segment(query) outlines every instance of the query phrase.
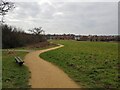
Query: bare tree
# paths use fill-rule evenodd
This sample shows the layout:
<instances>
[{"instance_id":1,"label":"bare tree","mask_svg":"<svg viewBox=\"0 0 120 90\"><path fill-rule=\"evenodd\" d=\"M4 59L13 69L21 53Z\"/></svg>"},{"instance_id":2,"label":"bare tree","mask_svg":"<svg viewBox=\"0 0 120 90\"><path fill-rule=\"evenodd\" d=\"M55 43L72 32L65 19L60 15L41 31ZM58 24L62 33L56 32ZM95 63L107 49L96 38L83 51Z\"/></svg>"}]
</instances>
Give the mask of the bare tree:
<instances>
[{"instance_id":1,"label":"bare tree","mask_svg":"<svg viewBox=\"0 0 120 90\"><path fill-rule=\"evenodd\" d=\"M5 1L6 0L0 0L0 15L2 18L1 19L1 23L4 23L4 19L3 19L5 15L6 15L8 11L14 9L12 8L16 8L15 7L14 3Z\"/></svg>"},{"instance_id":2,"label":"bare tree","mask_svg":"<svg viewBox=\"0 0 120 90\"><path fill-rule=\"evenodd\" d=\"M34 28L30 30L27 31L29 31L36 35L41 35L41 34L46 32L41 28L43 27L38 27L40 28Z\"/></svg>"}]
</instances>

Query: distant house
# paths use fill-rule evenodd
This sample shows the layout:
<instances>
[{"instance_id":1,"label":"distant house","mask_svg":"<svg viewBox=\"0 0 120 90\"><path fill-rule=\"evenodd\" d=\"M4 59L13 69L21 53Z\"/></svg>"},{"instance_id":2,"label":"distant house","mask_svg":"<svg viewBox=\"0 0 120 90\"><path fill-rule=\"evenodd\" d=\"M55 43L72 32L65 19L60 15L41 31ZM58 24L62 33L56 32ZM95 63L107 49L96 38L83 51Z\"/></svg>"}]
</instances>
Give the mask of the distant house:
<instances>
[{"instance_id":1,"label":"distant house","mask_svg":"<svg viewBox=\"0 0 120 90\"><path fill-rule=\"evenodd\" d=\"M89 40L92 41L118 41L118 36L99 36L95 35L93 36L89 36Z\"/></svg>"},{"instance_id":2,"label":"distant house","mask_svg":"<svg viewBox=\"0 0 120 90\"><path fill-rule=\"evenodd\" d=\"M77 35L73 38L76 40L80 40L80 35Z\"/></svg>"},{"instance_id":3,"label":"distant house","mask_svg":"<svg viewBox=\"0 0 120 90\"><path fill-rule=\"evenodd\" d=\"M71 34L64 34L60 35L56 34L51 35L49 34L45 36L47 37L46 38L50 40L74 40L75 35Z\"/></svg>"},{"instance_id":4,"label":"distant house","mask_svg":"<svg viewBox=\"0 0 120 90\"><path fill-rule=\"evenodd\" d=\"M89 40L89 36L77 35L77 37L76 35L74 39L78 41L88 41Z\"/></svg>"},{"instance_id":5,"label":"distant house","mask_svg":"<svg viewBox=\"0 0 120 90\"><path fill-rule=\"evenodd\" d=\"M92 35L94 36L89 35L88 38L89 41L98 41L98 36L96 35Z\"/></svg>"},{"instance_id":6,"label":"distant house","mask_svg":"<svg viewBox=\"0 0 120 90\"><path fill-rule=\"evenodd\" d=\"M88 41L89 40L88 36L80 36L80 41Z\"/></svg>"},{"instance_id":7,"label":"distant house","mask_svg":"<svg viewBox=\"0 0 120 90\"><path fill-rule=\"evenodd\" d=\"M98 41L117 41L116 36L98 36Z\"/></svg>"},{"instance_id":8,"label":"distant house","mask_svg":"<svg viewBox=\"0 0 120 90\"><path fill-rule=\"evenodd\" d=\"M87 35L89 36L85 35L87 36L83 35L79 35L69 34L51 34L53 35L49 34L45 36L47 37L46 38L49 40L71 40L84 41L120 41L120 36L116 35L117 36L108 35L110 36L106 36L104 35L105 36L100 35L102 36L92 35Z\"/></svg>"}]
</instances>

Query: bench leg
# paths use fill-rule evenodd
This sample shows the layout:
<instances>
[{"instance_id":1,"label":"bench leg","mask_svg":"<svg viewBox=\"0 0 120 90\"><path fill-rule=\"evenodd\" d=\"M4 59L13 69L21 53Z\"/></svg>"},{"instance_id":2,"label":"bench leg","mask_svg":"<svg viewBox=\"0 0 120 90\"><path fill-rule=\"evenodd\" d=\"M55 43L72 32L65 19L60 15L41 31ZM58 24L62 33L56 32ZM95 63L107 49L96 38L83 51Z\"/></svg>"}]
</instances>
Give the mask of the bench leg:
<instances>
[{"instance_id":1,"label":"bench leg","mask_svg":"<svg viewBox=\"0 0 120 90\"><path fill-rule=\"evenodd\" d=\"M24 62L22 62L18 64L20 65L21 67L23 63Z\"/></svg>"}]
</instances>

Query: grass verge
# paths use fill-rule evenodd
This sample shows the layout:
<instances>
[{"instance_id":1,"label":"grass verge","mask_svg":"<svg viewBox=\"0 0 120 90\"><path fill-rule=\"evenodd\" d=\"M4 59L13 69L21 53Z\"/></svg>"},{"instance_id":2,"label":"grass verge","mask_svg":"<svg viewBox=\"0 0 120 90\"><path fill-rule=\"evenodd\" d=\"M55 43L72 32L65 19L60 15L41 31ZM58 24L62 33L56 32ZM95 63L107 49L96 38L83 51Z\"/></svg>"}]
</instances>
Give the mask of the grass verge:
<instances>
[{"instance_id":1,"label":"grass verge","mask_svg":"<svg viewBox=\"0 0 120 90\"><path fill-rule=\"evenodd\" d=\"M64 47L59 49L46 52L41 54L40 57L44 59L57 65L58 66L66 72L69 76L70 77L81 86L87 88L119 88L118 70L118 45L117 43L107 42L89 42L71 41L65 41L59 40L61 41L53 41L51 42L62 44L64 45Z\"/></svg>"},{"instance_id":2,"label":"grass verge","mask_svg":"<svg viewBox=\"0 0 120 90\"><path fill-rule=\"evenodd\" d=\"M30 73L28 69L25 65L21 66L19 66L19 65L15 63L14 56L20 56L23 60L24 56L28 53L24 52L16 52L9 54L8 53L8 52L3 51L2 56L2 87L5 88L27 88L29 87L28 82L30 75Z\"/></svg>"}]
</instances>

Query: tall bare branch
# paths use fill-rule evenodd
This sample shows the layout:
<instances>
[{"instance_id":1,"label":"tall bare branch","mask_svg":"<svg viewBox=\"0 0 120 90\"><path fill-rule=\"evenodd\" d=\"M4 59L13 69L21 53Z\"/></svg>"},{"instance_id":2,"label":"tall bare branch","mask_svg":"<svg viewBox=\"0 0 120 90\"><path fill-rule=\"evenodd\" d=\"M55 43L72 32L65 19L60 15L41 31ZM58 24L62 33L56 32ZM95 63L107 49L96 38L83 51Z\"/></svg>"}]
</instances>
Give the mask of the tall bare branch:
<instances>
[{"instance_id":1,"label":"tall bare branch","mask_svg":"<svg viewBox=\"0 0 120 90\"><path fill-rule=\"evenodd\" d=\"M8 2L4 0L0 0L0 14L2 17L1 19L1 23L4 23L4 17L8 12L14 8L15 8L15 6L13 2Z\"/></svg>"},{"instance_id":2,"label":"tall bare branch","mask_svg":"<svg viewBox=\"0 0 120 90\"><path fill-rule=\"evenodd\" d=\"M34 28L30 30L29 31L36 35L40 35L45 31L41 28L43 27L38 27L40 28Z\"/></svg>"}]
</instances>

